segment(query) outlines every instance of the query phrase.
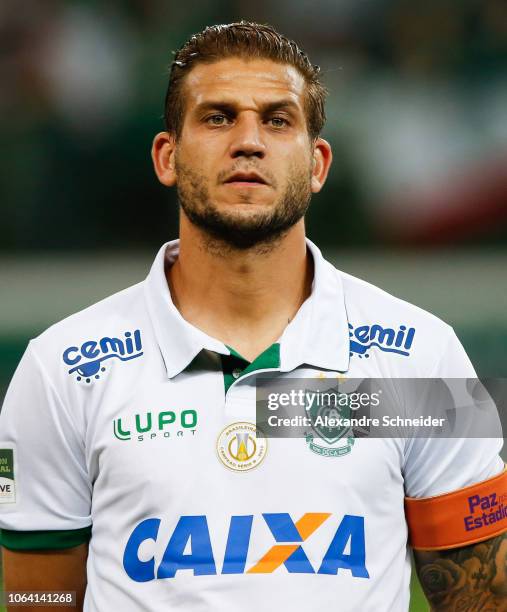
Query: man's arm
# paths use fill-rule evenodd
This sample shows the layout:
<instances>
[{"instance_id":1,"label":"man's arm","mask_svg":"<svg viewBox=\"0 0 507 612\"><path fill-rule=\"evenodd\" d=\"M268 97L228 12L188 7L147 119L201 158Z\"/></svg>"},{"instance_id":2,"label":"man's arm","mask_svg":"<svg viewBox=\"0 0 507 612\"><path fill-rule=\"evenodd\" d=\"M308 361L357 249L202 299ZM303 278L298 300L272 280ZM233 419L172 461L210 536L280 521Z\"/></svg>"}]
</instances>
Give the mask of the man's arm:
<instances>
[{"instance_id":1,"label":"man's arm","mask_svg":"<svg viewBox=\"0 0 507 612\"><path fill-rule=\"evenodd\" d=\"M430 603L432 610L440 612L507 612L507 533L498 536L482 542L458 548L438 551L413 551L418 576L424 592Z\"/></svg>"},{"instance_id":2,"label":"man's arm","mask_svg":"<svg viewBox=\"0 0 507 612\"><path fill-rule=\"evenodd\" d=\"M77 607L58 607L58 610L67 610L75 612L82 610L86 585L86 563L88 552L88 544L82 544L75 547L58 550L36 551L16 551L3 548L3 559L4 591L76 591ZM27 612L40 612L45 609L54 609L39 606L35 607L22 607ZM7 606L8 612L20 609Z\"/></svg>"}]
</instances>

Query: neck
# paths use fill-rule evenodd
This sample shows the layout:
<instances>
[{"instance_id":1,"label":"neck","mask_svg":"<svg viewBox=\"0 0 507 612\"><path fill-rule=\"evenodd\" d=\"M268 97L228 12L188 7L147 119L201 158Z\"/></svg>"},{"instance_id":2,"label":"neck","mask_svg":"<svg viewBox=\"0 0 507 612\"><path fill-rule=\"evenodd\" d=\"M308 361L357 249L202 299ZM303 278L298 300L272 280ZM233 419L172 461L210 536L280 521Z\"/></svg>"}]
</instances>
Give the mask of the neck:
<instances>
[{"instance_id":1,"label":"neck","mask_svg":"<svg viewBox=\"0 0 507 612\"><path fill-rule=\"evenodd\" d=\"M166 273L174 303L185 319L206 333L232 347L246 358L252 360L280 337L283 331L310 293L313 276L313 262L306 249L303 219L291 228L287 234L269 248L254 248L243 251L238 250L210 248L208 238L182 215L180 227L180 250L178 259Z\"/></svg>"}]
</instances>

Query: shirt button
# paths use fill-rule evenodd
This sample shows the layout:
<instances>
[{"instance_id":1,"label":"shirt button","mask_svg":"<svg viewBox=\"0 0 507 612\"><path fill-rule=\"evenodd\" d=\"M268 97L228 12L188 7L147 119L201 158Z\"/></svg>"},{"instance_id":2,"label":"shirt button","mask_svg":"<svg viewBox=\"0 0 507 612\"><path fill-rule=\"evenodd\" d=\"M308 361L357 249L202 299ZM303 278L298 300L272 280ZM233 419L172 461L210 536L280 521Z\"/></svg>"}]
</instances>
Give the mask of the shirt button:
<instances>
[{"instance_id":1,"label":"shirt button","mask_svg":"<svg viewBox=\"0 0 507 612\"><path fill-rule=\"evenodd\" d=\"M232 375L234 379L238 379L240 376L242 371L240 368L236 368L232 370Z\"/></svg>"}]
</instances>

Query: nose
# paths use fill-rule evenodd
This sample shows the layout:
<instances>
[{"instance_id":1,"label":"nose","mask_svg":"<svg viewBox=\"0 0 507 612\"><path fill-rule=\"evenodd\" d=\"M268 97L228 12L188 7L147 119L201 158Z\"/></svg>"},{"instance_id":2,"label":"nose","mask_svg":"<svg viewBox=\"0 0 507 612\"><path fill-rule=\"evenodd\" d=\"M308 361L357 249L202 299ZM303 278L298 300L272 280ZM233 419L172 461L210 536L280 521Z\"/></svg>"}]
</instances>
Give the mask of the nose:
<instances>
[{"instance_id":1,"label":"nose","mask_svg":"<svg viewBox=\"0 0 507 612\"><path fill-rule=\"evenodd\" d=\"M230 154L232 158L247 157L255 157L261 159L265 157L266 151L266 147L263 141L261 127L259 124L259 118L253 113L251 115L238 118L237 123L231 131L232 139L230 147Z\"/></svg>"}]
</instances>

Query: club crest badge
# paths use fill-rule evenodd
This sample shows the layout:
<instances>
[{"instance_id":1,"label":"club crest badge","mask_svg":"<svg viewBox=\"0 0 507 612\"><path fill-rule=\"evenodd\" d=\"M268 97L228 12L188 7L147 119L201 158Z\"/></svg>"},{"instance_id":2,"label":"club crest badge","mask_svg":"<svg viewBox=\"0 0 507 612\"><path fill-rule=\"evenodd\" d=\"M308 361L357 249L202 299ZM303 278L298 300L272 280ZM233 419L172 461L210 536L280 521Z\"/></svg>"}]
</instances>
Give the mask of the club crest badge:
<instances>
[{"instance_id":1,"label":"club crest badge","mask_svg":"<svg viewBox=\"0 0 507 612\"><path fill-rule=\"evenodd\" d=\"M317 405L307 406L306 409L307 414L310 418L312 431L306 433L305 438L309 448L312 452L324 457L339 457L350 453L355 441L352 430L349 425L338 425L335 423L341 419L349 419L351 415L351 409L349 405L336 405L330 401ZM308 397L311 392L307 392L304 396Z\"/></svg>"}]
</instances>

